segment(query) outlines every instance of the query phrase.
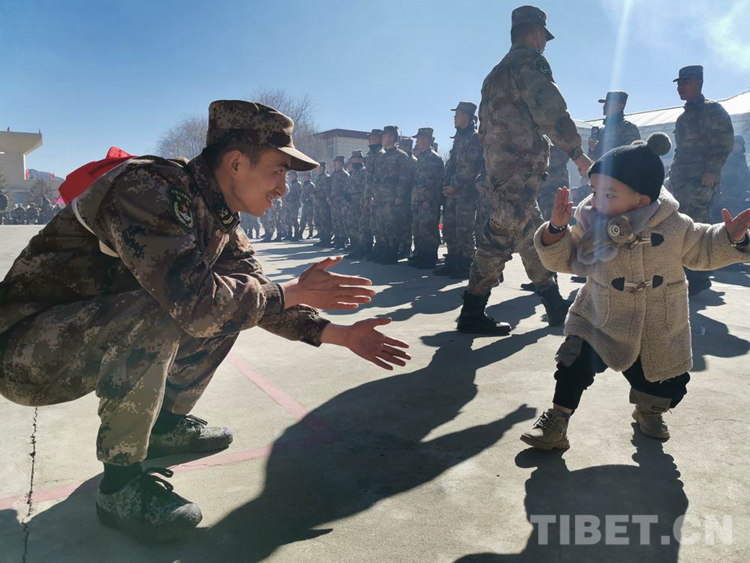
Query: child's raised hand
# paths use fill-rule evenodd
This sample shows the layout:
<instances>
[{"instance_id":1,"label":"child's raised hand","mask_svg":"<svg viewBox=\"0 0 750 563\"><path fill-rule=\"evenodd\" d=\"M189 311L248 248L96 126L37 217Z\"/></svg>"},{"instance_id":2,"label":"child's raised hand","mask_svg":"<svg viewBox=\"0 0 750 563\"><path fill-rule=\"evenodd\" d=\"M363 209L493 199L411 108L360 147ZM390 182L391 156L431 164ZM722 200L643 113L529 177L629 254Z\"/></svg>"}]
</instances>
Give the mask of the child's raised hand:
<instances>
[{"instance_id":1,"label":"child's raised hand","mask_svg":"<svg viewBox=\"0 0 750 563\"><path fill-rule=\"evenodd\" d=\"M557 190L557 192L551 215L551 223L556 227L563 227L567 226L571 218L573 205L570 201L570 190L566 187L562 187Z\"/></svg>"},{"instance_id":2,"label":"child's raised hand","mask_svg":"<svg viewBox=\"0 0 750 563\"><path fill-rule=\"evenodd\" d=\"M729 236L733 241L739 242L743 240L748 233L748 228L750 228L750 208L744 211L734 218L733 218L728 210L725 208L721 210L726 229Z\"/></svg>"}]
</instances>

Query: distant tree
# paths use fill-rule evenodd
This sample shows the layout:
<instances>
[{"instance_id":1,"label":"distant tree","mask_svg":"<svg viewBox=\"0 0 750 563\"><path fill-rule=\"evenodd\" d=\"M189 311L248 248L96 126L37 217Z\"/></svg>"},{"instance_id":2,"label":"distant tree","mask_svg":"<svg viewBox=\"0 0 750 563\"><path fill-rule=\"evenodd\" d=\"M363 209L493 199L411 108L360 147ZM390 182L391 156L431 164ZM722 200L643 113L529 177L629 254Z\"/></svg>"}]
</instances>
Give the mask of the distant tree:
<instances>
[{"instance_id":1,"label":"distant tree","mask_svg":"<svg viewBox=\"0 0 750 563\"><path fill-rule=\"evenodd\" d=\"M29 199L28 203L34 203L41 206L42 198L46 197L50 202L54 203L57 198L57 190L45 180L41 178L37 178L32 185L29 191Z\"/></svg>"},{"instance_id":2,"label":"distant tree","mask_svg":"<svg viewBox=\"0 0 750 563\"><path fill-rule=\"evenodd\" d=\"M297 148L315 158L321 160L325 158L325 142L316 136L317 128L314 119L314 104L309 96L293 97L284 90L263 88L256 90L251 99L274 108L291 117L295 123L294 141ZM208 123L207 117L201 116L190 116L183 119L163 134L159 139L156 146L156 154L166 158L181 156L191 159L198 155L205 146Z\"/></svg>"}]
</instances>

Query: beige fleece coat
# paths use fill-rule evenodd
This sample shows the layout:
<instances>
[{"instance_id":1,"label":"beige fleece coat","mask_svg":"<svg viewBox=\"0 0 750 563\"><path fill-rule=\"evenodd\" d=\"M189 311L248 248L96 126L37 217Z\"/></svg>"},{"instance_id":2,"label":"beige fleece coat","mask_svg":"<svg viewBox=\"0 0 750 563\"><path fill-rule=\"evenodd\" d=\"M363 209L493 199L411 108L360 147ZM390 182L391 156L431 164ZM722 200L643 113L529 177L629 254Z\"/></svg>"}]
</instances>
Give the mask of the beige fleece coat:
<instances>
[{"instance_id":1,"label":"beige fleece coat","mask_svg":"<svg viewBox=\"0 0 750 563\"><path fill-rule=\"evenodd\" d=\"M617 256L609 263L596 262L583 288L579 291L566 319L564 335L579 337L588 342L611 369L623 372L640 357L646 379L652 382L669 379L691 370L692 356L687 289L683 266L695 270L712 270L732 264L750 260L749 248L733 248L723 224L711 225L694 223L688 216L678 213L679 204L667 190L661 189L660 206L641 234L646 241L653 233L658 244L644 243L621 247ZM535 234L535 245L542 262L550 271L572 274L571 263L576 256L576 245L584 232L579 223L568 230L561 240L549 247L542 244L542 232L548 227L546 222ZM616 289L623 283L652 283L654 287Z\"/></svg>"}]
</instances>

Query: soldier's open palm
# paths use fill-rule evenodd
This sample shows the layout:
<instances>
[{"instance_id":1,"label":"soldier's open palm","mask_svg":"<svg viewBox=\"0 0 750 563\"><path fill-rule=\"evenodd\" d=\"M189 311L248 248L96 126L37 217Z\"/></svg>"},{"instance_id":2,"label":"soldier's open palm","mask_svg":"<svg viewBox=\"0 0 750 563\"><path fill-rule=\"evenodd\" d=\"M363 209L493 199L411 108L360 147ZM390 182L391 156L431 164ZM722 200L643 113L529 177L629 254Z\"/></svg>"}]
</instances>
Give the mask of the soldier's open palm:
<instances>
[{"instance_id":1,"label":"soldier's open palm","mask_svg":"<svg viewBox=\"0 0 750 563\"><path fill-rule=\"evenodd\" d=\"M340 275L329 271L329 268L341 262L343 257L327 258L315 264L306 270L297 281L296 286L292 291L295 295L294 302L325 310L353 310L358 308L359 304L370 303L376 292L366 286L371 286L373 282L365 277Z\"/></svg>"},{"instance_id":2,"label":"soldier's open palm","mask_svg":"<svg viewBox=\"0 0 750 563\"><path fill-rule=\"evenodd\" d=\"M389 318L380 318L378 319L369 319L356 323L347 329L346 345L352 352L386 370L393 370L393 365L405 366L407 361L411 359L410 355L401 349L408 348L408 344L402 341L388 337L374 328L388 324L393 320Z\"/></svg>"}]
</instances>

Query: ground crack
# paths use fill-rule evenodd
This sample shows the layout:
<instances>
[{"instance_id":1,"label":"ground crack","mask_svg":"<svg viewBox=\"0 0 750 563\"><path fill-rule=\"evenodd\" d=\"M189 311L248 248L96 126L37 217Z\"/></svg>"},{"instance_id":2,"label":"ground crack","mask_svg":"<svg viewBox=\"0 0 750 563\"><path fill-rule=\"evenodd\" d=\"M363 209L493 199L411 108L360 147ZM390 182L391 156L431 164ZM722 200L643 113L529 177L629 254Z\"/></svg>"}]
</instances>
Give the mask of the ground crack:
<instances>
[{"instance_id":1,"label":"ground crack","mask_svg":"<svg viewBox=\"0 0 750 563\"><path fill-rule=\"evenodd\" d=\"M30 532L29 523L33 510L33 499L35 472L36 454L36 442L37 424L38 408L34 408L33 425L31 437L31 453L29 454L31 458L31 466L29 490L26 496L27 512L21 523L24 536L24 550L22 558L22 563L26 563L27 558Z\"/></svg>"}]
</instances>

